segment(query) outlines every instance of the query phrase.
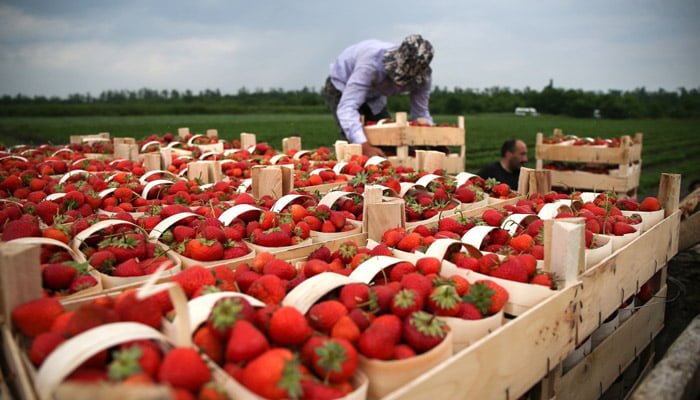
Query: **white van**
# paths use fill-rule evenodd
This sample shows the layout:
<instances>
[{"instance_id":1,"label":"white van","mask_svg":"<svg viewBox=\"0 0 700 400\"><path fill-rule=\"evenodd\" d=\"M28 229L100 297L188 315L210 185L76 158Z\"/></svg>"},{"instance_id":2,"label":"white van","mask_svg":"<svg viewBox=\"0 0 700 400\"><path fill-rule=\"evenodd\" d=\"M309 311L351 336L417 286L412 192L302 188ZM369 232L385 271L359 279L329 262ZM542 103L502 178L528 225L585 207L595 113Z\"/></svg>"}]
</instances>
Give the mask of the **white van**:
<instances>
[{"instance_id":1,"label":"white van","mask_svg":"<svg viewBox=\"0 0 700 400\"><path fill-rule=\"evenodd\" d=\"M535 108L531 107L516 107L515 110L515 115L520 116L537 116L539 115Z\"/></svg>"}]
</instances>

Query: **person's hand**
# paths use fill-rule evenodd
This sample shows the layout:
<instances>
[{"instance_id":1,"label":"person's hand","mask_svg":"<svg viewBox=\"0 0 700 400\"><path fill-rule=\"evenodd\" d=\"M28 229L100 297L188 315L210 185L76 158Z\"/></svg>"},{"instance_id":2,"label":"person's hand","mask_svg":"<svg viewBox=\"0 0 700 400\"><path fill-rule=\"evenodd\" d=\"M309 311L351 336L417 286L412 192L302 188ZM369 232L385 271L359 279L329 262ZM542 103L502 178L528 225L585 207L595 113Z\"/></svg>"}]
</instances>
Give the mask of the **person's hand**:
<instances>
[{"instance_id":1,"label":"person's hand","mask_svg":"<svg viewBox=\"0 0 700 400\"><path fill-rule=\"evenodd\" d=\"M364 142L363 144L362 142L362 154L368 157L377 156L385 157L384 153L380 148L373 146L368 142Z\"/></svg>"}]
</instances>

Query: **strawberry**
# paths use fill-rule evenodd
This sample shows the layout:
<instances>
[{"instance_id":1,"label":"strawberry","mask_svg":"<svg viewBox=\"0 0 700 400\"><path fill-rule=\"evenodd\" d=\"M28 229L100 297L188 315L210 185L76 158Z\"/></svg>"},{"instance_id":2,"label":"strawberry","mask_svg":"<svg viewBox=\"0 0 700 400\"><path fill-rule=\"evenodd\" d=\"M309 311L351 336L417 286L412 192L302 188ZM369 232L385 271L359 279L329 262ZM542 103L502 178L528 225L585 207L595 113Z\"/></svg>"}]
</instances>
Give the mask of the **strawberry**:
<instances>
[{"instance_id":1,"label":"strawberry","mask_svg":"<svg viewBox=\"0 0 700 400\"><path fill-rule=\"evenodd\" d=\"M41 365L48 355L56 348L65 341L65 338L56 332L48 331L39 334L33 339L28 355L32 363L37 367L41 366Z\"/></svg>"},{"instance_id":2,"label":"strawberry","mask_svg":"<svg viewBox=\"0 0 700 400\"><path fill-rule=\"evenodd\" d=\"M411 289L415 291L422 299L426 300L432 291L433 286L431 280L425 276L419 273L415 272L404 275L401 280L401 287L405 289Z\"/></svg>"},{"instance_id":3,"label":"strawberry","mask_svg":"<svg viewBox=\"0 0 700 400\"><path fill-rule=\"evenodd\" d=\"M556 289L552 275L549 273L544 272L534 275L533 277L530 281L531 284L536 284L541 285L547 287L551 289Z\"/></svg>"},{"instance_id":4,"label":"strawberry","mask_svg":"<svg viewBox=\"0 0 700 400\"><path fill-rule=\"evenodd\" d=\"M130 289L120 294L115 301L114 309L117 313L121 321L132 321L141 323L152 327L155 329L159 329L161 325L161 309L160 305L154 298L150 297L142 299L137 299L136 289Z\"/></svg>"},{"instance_id":5,"label":"strawberry","mask_svg":"<svg viewBox=\"0 0 700 400\"><path fill-rule=\"evenodd\" d=\"M340 317L330 330L330 336L334 338L342 338L354 343L359 337L361 332L357 325L349 315L345 315Z\"/></svg>"},{"instance_id":6,"label":"strawberry","mask_svg":"<svg viewBox=\"0 0 700 400\"><path fill-rule=\"evenodd\" d=\"M401 318L405 317L416 311L420 311L423 307L423 297L419 296L413 289L402 289L393 296L390 307L393 314Z\"/></svg>"},{"instance_id":7,"label":"strawberry","mask_svg":"<svg viewBox=\"0 0 700 400\"><path fill-rule=\"evenodd\" d=\"M198 400L228 400L229 396L225 388L224 388L219 384L215 382L209 382L202 387L198 394Z\"/></svg>"},{"instance_id":8,"label":"strawberry","mask_svg":"<svg viewBox=\"0 0 700 400\"><path fill-rule=\"evenodd\" d=\"M273 312L269 323L268 334L272 341L280 345L299 346L311 335L312 330L303 314L293 307L283 306Z\"/></svg>"},{"instance_id":9,"label":"strawberry","mask_svg":"<svg viewBox=\"0 0 700 400\"><path fill-rule=\"evenodd\" d=\"M654 293L653 288L650 281L646 282L640 286L639 290L636 295L636 297L640 304L644 304L650 300L653 297Z\"/></svg>"},{"instance_id":10,"label":"strawberry","mask_svg":"<svg viewBox=\"0 0 700 400\"><path fill-rule=\"evenodd\" d=\"M99 249L111 251L116 257L118 262L123 262L132 258L145 258L147 253L145 236L132 233L128 233L122 236L106 239L99 243Z\"/></svg>"},{"instance_id":11,"label":"strawberry","mask_svg":"<svg viewBox=\"0 0 700 400\"><path fill-rule=\"evenodd\" d=\"M283 348L273 348L260 355L248 363L243 370L241 377L241 383L247 388L258 395L268 399L277 399L298 398L302 393L301 378L302 380L302 371L298 359L290 350Z\"/></svg>"},{"instance_id":12,"label":"strawberry","mask_svg":"<svg viewBox=\"0 0 700 400\"><path fill-rule=\"evenodd\" d=\"M181 347L173 349L165 355L158 372L158 377L160 382L167 383L177 388L181 388L193 392L198 392L203 385L211 380L211 372L196 350L192 348L184 348Z\"/></svg>"},{"instance_id":13,"label":"strawberry","mask_svg":"<svg viewBox=\"0 0 700 400\"><path fill-rule=\"evenodd\" d=\"M393 266L389 272L389 280L391 281L400 282L404 275L418 271L415 265L409 262L402 262Z\"/></svg>"},{"instance_id":14,"label":"strawberry","mask_svg":"<svg viewBox=\"0 0 700 400\"><path fill-rule=\"evenodd\" d=\"M404 344L399 344L394 347L393 352L393 359L399 360L411 358L416 356L416 352L408 345Z\"/></svg>"},{"instance_id":15,"label":"strawberry","mask_svg":"<svg viewBox=\"0 0 700 400\"><path fill-rule=\"evenodd\" d=\"M357 253L358 247L356 243L352 241L347 241L340 244L338 249L338 253L342 260L344 264L349 264L353 258Z\"/></svg>"},{"instance_id":16,"label":"strawberry","mask_svg":"<svg viewBox=\"0 0 700 400\"><path fill-rule=\"evenodd\" d=\"M193 343L214 362L220 365L224 363L224 345L220 339L208 325L204 325L195 332L193 339Z\"/></svg>"},{"instance_id":17,"label":"strawberry","mask_svg":"<svg viewBox=\"0 0 700 400\"><path fill-rule=\"evenodd\" d=\"M438 231L446 231L455 233L460 234L462 233L464 229L463 225L456 220L452 218L442 218L438 223Z\"/></svg>"},{"instance_id":18,"label":"strawberry","mask_svg":"<svg viewBox=\"0 0 700 400\"><path fill-rule=\"evenodd\" d=\"M246 292L247 294L257 298L267 304L280 304L286 293L285 286L282 280L275 275L263 275L252 283Z\"/></svg>"},{"instance_id":19,"label":"strawberry","mask_svg":"<svg viewBox=\"0 0 700 400\"><path fill-rule=\"evenodd\" d=\"M22 304L14 308L11 314L12 322L20 332L29 337L35 337L41 333L49 331L54 321L64 312L64 308L58 300L54 298L39 298Z\"/></svg>"},{"instance_id":20,"label":"strawberry","mask_svg":"<svg viewBox=\"0 0 700 400\"><path fill-rule=\"evenodd\" d=\"M128 277L141 276L145 274L144 270L136 258L132 258L124 261L117 265L112 272L112 276L119 277Z\"/></svg>"},{"instance_id":21,"label":"strawberry","mask_svg":"<svg viewBox=\"0 0 700 400\"><path fill-rule=\"evenodd\" d=\"M478 320L483 318L482 314L478 308L472 303L468 302L460 302L459 309L455 317L467 320Z\"/></svg>"},{"instance_id":22,"label":"strawberry","mask_svg":"<svg viewBox=\"0 0 700 400\"><path fill-rule=\"evenodd\" d=\"M95 268L101 272L107 274L111 274L113 268L116 264L117 260L113 253L109 251L101 250L94 253L90 258L89 263Z\"/></svg>"},{"instance_id":23,"label":"strawberry","mask_svg":"<svg viewBox=\"0 0 700 400\"><path fill-rule=\"evenodd\" d=\"M275 275L282 279L286 280L290 280L294 279L297 275L297 271L295 267L291 264L283 260L275 258L266 263L263 268L263 273Z\"/></svg>"},{"instance_id":24,"label":"strawberry","mask_svg":"<svg viewBox=\"0 0 700 400\"><path fill-rule=\"evenodd\" d=\"M196 230L189 226L182 225L178 225L172 230L174 241L180 243L190 239L194 239L196 236Z\"/></svg>"},{"instance_id":25,"label":"strawberry","mask_svg":"<svg viewBox=\"0 0 700 400\"><path fill-rule=\"evenodd\" d=\"M416 263L416 267L418 271L424 275L435 274L439 274L441 267L441 261L434 257L424 257L419 259Z\"/></svg>"},{"instance_id":26,"label":"strawberry","mask_svg":"<svg viewBox=\"0 0 700 400\"><path fill-rule=\"evenodd\" d=\"M325 381L336 383L350 379L357 369L358 363L358 356L357 352L351 343L344 339L338 338L323 338L319 341L309 340L302 349L302 353L311 353L310 363L314 371Z\"/></svg>"},{"instance_id":27,"label":"strawberry","mask_svg":"<svg viewBox=\"0 0 700 400\"><path fill-rule=\"evenodd\" d=\"M492 187L491 190L497 197L503 198L507 198L510 192L510 188L507 184L503 183L501 183Z\"/></svg>"},{"instance_id":28,"label":"strawberry","mask_svg":"<svg viewBox=\"0 0 700 400\"><path fill-rule=\"evenodd\" d=\"M230 337L227 344L225 357L227 362L248 362L269 349L269 344L265 335L256 328L252 323L247 320L238 320L233 326Z\"/></svg>"},{"instance_id":29,"label":"strawberry","mask_svg":"<svg viewBox=\"0 0 700 400\"><path fill-rule=\"evenodd\" d=\"M199 238L188 241L186 247L186 253L191 258L198 261L214 261L223 259L224 253L223 245L218 240L208 240L203 238Z\"/></svg>"},{"instance_id":30,"label":"strawberry","mask_svg":"<svg viewBox=\"0 0 700 400\"><path fill-rule=\"evenodd\" d=\"M659 200L655 197L646 197L639 205L639 211L657 211L661 209L661 206Z\"/></svg>"},{"instance_id":31,"label":"strawberry","mask_svg":"<svg viewBox=\"0 0 700 400\"><path fill-rule=\"evenodd\" d=\"M499 227L503 221L504 217L500 212L494 209L488 209L483 212L481 217L487 225L495 227Z\"/></svg>"},{"instance_id":32,"label":"strawberry","mask_svg":"<svg viewBox=\"0 0 700 400\"><path fill-rule=\"evenodd\" d=\"M75 278L71 283L68 288L68 292L72 294L96 286L98 283L97 279L91 275L83 275Z\"/></svg>"},{"instance_id":33,"label":"strawberry","mask_svg":"<svg viewBox=\"0 0 700 400\"><path fill-rule=\"evenodd\" d=\"M330 262L331 260L331 252L329 248L324 245L315 250L311 253L307 259L308 260L318 259L326 262Z\"/></svg>"},{"instance_id":34,"label":"strawberry","mask_svg":"<svg viewBox=\"0 0 700 400\"><path fill-rule=\"evenodd\" d=\"M34 208L36 215L47 225L52 225L56 216L60 214L60 207L55 203L51 201L40 201Z\"/></svg>"},{"instance_id":35,"label":"strawberry","mask_svg":"<svg viewBox=\"0 0 700 400\"><path fill-rule=\"evenodd\" d=\"M515 257L508 257L499 265L491 271L491 276L509 280L519 282L528 282L528 272L521 260Z\"/></svg>"},{"instance_id":36,"label":"strawberry","mask_svg":"<svg viewBox=\"0 0 700 400\"><path fill-rule=\"evenodd\" d=\"M456 266L459 268L471 270L478 272L480 271L479 266L479 259L474 258L472 257L466 256L458 259Z\"/></svg>"},{"instance_id":37,"label":"strawberry","mask_svg":"<svg viewBox=\"0 0 700 400\"><path fill-rule=\"evenodd\" d=\"M188 298L191 298L192 296L199 287L208 285L211 286L215 285L215 280L210 270L200 266L193 266L182 271L170 279L180 285L183 289Z\"/></svg>"},{"instance_id":38,"label":"strawberry","mask_svg":"<svg viewBox=\"0 0 700 400\"><path fill-rule=\"evenodd\" d=\"M345 393L336 386L329 384L325 384L322 382L318 382L312 379L305 378L301 381L302 393L301 398L305 399L326 400L338 399L345 397Z\"/></svg>"},{"instance_id":39,"label":"strawberry","mask_svg":"<svg viewBox=\"0 0 700 400\"><path fill-rule=\"evenodd\" d=\"M253 242L258 245L266 247L284 247L292 245L291 240L291 236L289 233L285 232L279 228L272 228L262 232L258 234L253 236Z\"/></svg>"},{"instance_id":40,"label":"strawberry","mask_svg":"<svg viewBox=\"0 0 700 400\"><path fill-rule=\"evenodd\" d=\"M413 313L404 320L403 327L403 338L407 344L411 346L418 353L423 353L433 348L442 342L446 335L449 329L446 323L433 315L422 311L418 311Z\"/></svg>"},{"instance_id":41,"label":"strawberry","mask_svg":"<svg viewBox=\"0 0 700 400\"><path fill-rule=\"evenodd\" d=\"M405 236L397 243L396 247L400 250L408 252L412 252L423 244L423 237L416 233L410 233Z\"/></svg>"},{"instance_id":42,"label":"strawberry","mask_svg":"<svg viewBox=\"0 0 700 400\"><path fill-rule=\"evenodd\" d=\"M240 320L246 320L250 322L254 321L255 311L251 304L246 299L239 297L226 297L218 300L211 309L207 321L207 325L220 340L227 340L231 334L231 330L236 322Z\"/></svg>"},{"instance_id":43,"label":"strawberry","mask_svg":"<svg viewBox=\"0 0 700 400\"><path fill-rule=\"evenodd\" d=\"M78 272L77 269L71 266L62 264L49 264L42 269L42 284L45 288L57 291L64 290L68 288Z\"/></svg>"},{"instance_id":44,"label":"strawberry","mask_svg":"<svg viewBox=\"0 0 700 400\"><path fill-rule=\"evenodd\" d=\"M373 325L371 325L361 333L358 342L358 346L360 353L366 357L374 359L387 360L391 359L393 355L393 348L398 342L394 334L383 328Z\"/></svg>"},{"instance_id":45,"label":"strawberry","mask_svg":"<svg viewBox=\"0 0 700 400\"><path fill-rule=\"evenodd\" d=\"M490 275L493 270L497 267L500 262L498 255L490 253L492 254L486 254L480 258L478 260L479 267L479 271L483 274Z\"/></svg>"},{"instance_id":46,"label":"strawberry","mask_svg":"<svg viewBox=\"0 0 700 400\"><path fill-rule=\"evenodd\" d=\"M464 301L472 303L476 306L483 315L492 315L500 311L507 301L509 296L507 291L501 286L490 280L479 280L470 286L469 292L464 296Z\"/></svg>"},{"instance_id":47,"label":"strawberry","mask_svg":"<svg viewBox=\"0 0 700 400\"><path fill-rule=\"evenodd\" d=\"M304 264L302 268L303 274L306 278L309 278L323 272L327 272L329 269L329 265L326 261L319 259L310 259Z\"/></svg>"},{"instance_id":48,"label":"strawberry","mask_svg":"<svg viewBox=\"0 0 700 400\"><path fill-rule=\"evenodd\" d=\"M112 361L108 366L108 375L110 380L115 381L124 381L135 375L144 374L151 379L155 379L161 362L161 355L156 346L150 344L150 342L139 342L123 346L112 354Z\"/></svg>"},{"instance_id":49,"label":"strawberry","mask_svg":"<svg viewBox=\"0 0 700 400\"><path fill-rule=\"evenodd\" d=\"M346 218L344 214L341 212L333 210L331 210L330 213L330 220L337 231L343 228L346 222Z\"/></svg>"},{"instance_id":50,"label":"strawberry","mask_svg":"<svg viewBox=\"0 0 700 400\"><path fill-rule=\"evenodd\" d=\"M615 222L613 226L613 234L616 236L621 236L626 234L635 233L637 230L629 224L624 222Z\"/></svg>"},{"instance_id":51,"label":"strawberry","mask_svg":"<svg viewBox=\"0 0 700 400\"><path fill-rule=\"evenodd\" d=\"M535 256L531 254L519 254L521 255L513 256L518 258L524 266L527 273L529 277L534 276L536 272L537 260Z\"/></svg>"},{"instance_id":52,"label":"strawberry","mask_svg":"<svg viewBox=\"0 0 700 400\"><path fill-rule=\"evenodd\" d=\"M25 237L42 237L42 233L37 223L24 219L18 219L9 222L4 226L2 234L2 241L11 241L9 240Z\"/></svg>"},{"instance_id":53,"label":"strawberry","mask_svg":"<svg viewBox=\"0 0 700 400\"><path fill-rule=\"evenodd\" d=\"M340 302L336 300L326 300L318 303L312 306L307 313L307 318L311 326L315 329L323 333L329 333L330 331L339 319L348 314L348 309Z\"/></svg>"},{"instance_id":54,"label":"strawberry","mask_svg":"<svg viewBox=\"0 0 700 400\"><path fill-rule=\"evenodd\" d=\"M369 301L369 286L363 283L352 283L343 286L339 294L339 300L348 310L352 310L353 308L360 307Z\"/></svg>"},{"instance_id":55,"label":"strawberry","mask_svg":"<svg viewBox=\"0 0 700 400\"><path fill-rule=\"evenodd\" d=\"M88 303L82 305L76 310L73 313L71 317L66 324L64 334L67 337L73 337L83 332L98 326L119 321L119 315L113 309L107 308L97 304Z\"/></svg>"},{"instance_id":56,"label":"strawberry","mask_svg":"<svg viewBox=\"0 0 700 400\"><path fill-rule=\"evenodd\" d=\"M515 251L523 253L524 252L528 252L535 243L533 238L529 234L525 233L514 237L510 240L509 244Z\"/></svg>"},{"instance_id":57,"label":"strawberry","mask_svg":"<svg viewBox=\"0 0 700 400\"><path fill-rule=\"evenodd\" d=\"M428 309L432 311L435 315L442 316L455 316L459 310L460 299L454 287L447 285L442 285L433 289L431 293L428 297L427 304Z\"/></svg>"}]
</instances>

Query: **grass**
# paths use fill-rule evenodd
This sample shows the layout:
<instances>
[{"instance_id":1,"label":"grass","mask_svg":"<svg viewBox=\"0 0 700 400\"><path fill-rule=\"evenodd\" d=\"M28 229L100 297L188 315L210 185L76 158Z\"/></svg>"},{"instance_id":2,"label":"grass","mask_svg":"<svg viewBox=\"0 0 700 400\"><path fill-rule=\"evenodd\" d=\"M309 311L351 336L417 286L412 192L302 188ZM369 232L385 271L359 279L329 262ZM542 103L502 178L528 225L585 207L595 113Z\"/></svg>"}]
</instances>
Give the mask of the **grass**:
<instances>
[{"instance_id":1,"label":"grass","mask_svg":"<svg viewBox=\"0 0 700 400\"><path fill-rule=\"evenodd\" d=\"M519 117L509 114L480 114L466 116L467 156L467 171L476 172L481 166L498 158L501 143L507 138L514 137L522 138L530 147L530 166L534 166L534 145L536 132L542 132L549 136L554 128L562 128L565 134L575 134L579 136L607 137L644 132L642 176L639 191L640 195L655 195L659 174L663 172L683 174L683 190L691 181L700 179L700 119L642 119L608 120L581 119L553 116ZM188 126L192 132L201 132L213 128L218 129L220 136L227 140L237 138L241 132L256 133L260 142L265 141L281 149L281 138L292 135L300 135L305 149L331 145L339 136L332 118L329 114L243 114L239 115L184 115L65 117L0 117L0 141L7 145L19 144L66 143L69 135L109 132L114 136L144 137L152 133L161 134L168 132L176 133L178 127ZM435 122L456 123L456 116L435 116Z\"/></svg>"}]
</instances>

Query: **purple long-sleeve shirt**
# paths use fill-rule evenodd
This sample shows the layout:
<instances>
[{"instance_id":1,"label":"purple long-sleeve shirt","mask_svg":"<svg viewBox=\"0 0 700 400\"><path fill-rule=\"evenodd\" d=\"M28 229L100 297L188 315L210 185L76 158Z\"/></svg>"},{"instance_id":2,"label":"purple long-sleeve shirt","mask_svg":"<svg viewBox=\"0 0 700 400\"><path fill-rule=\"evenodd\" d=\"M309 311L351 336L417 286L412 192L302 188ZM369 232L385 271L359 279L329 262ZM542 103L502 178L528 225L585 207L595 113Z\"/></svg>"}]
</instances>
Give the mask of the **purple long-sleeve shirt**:
<instances>
[{"instance_id":1,"label":"purple long-sleeve shirt","mask_svg":"<svg viewBox=\"0 0 700 400\"><path fill-rule=\"evenodd\" d=\"M395 44L372 39L360 42L345 49L330 67L330 77L333 84L342 94L337 110L337 117L346 136L351 143L363 143L367 141L360 120L359 109L362 104L366 102L374 114L379 113L386 105L388 96L409 92L411 99L411 118L426 118L431 125L433 123L428 109L431 84L429 78L424 85L417 87L399 86L395 84L387 74L383 65L383 57L386 50L397 47Z\"/></svg>"}]
</instances>

